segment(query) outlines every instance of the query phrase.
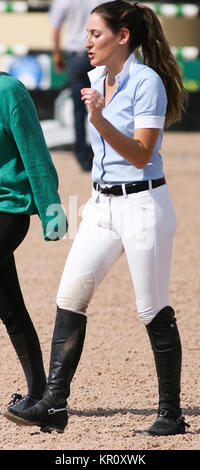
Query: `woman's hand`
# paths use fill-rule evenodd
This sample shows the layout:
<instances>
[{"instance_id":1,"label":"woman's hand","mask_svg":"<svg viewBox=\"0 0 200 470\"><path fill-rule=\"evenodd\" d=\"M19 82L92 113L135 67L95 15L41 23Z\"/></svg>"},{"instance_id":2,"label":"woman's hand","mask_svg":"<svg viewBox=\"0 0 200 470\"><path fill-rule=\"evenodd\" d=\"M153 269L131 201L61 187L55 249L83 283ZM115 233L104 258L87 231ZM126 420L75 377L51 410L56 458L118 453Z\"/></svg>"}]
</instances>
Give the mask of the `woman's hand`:
<instances>
[{"instance_id":1,"label":"woman's hand","mask_svg":"<svg viewBox=\"0 0 200 470\"><path fill-rule=\"evenodd\" d=\"M103 118L102 113L102 109L104 108L105 104L105 100L103 96L97 91L95 89L89 88L83 88L81 91L81 100L84 101L88 108L89 119L92 124L94 125L100 121Z\"/></svg>"},{"instance_id":2,"label":"woman's hand","mask_svg":"<svg viewBox=\"0 0 200 470\"><path fill-rule=\"evenodd\" d=\"M53 55L53 62L55 70L59 73L63 73L65 71L66 67L66 65L64 57L61 51L57 52L54 52Z\"/></svg>"}]
</instances>

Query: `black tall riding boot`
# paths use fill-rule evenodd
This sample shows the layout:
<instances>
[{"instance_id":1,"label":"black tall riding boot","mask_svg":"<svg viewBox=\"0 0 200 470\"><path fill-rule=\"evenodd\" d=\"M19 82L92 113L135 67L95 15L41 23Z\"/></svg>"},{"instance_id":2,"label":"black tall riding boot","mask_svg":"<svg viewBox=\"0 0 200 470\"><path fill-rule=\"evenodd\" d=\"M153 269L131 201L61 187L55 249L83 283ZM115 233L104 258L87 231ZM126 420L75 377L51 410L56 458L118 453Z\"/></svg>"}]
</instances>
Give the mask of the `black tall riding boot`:
<instances>
[{"instance_id":1,"label":"black tall riding boot","mask_svg":"<svg viewBox=\"0 0 200 470\"><path fill-rule=\"evenodd\" d=\"M54 429L58 432L63 432L68 420L66 405L66 401L70 393L70 384L79 362L84 343L87 319L85 315L58 308L54 331L52 340L52 344L49 375L46 389L42 399L35 405L29 409L5 414L6 417L18 424L25 425L35 425L40 426L43 431L50 432Z\"/></svg>"},{"instance_id":2,"label":"black tall riding boot","mask_svg":"<svg viewBox=\"0 0 200 470\"><path fill-rule=\"evenodd\" d=\"M37 333L28 312L22 303L18 313L12 310L8 304L5 312L1 311L1 318L6 327L8 334L23 369L27 385L27 395L24 397L18 394L13 394L13 399L10 403L9 409L22 409L34 405L36 401L42 398L46 385L46 377L43 363L43 359L40 344Z\"/></svg>"},{"instance_id":3,"label":"black tall riding boot","mask_svg":"<svg viewBox=\"0 0 200 470\"><path fill-rule=\"evenodd\" d=\"M37 400L41 399L45 389L46 385L46 378L43 363L42 354L38 337L33 325L31 326L33 327L25 328L23 332L16 334L10 334L10 338L16 352L19 360L22 366L26 379L28 390L28 395L34 399Z\"/></svg>"},{"instance_id":4,"label":"black tall riding boot","mask_svg":"<svg viewBox=\"0 0 200 470\"><path fill-rule=\"evenodd\" d=\"M158 379L159 399L159 404L158 415L153 425L147 430L142 433L152 435L162 435L181 434L185 433L185 428L186 424L182 415L180 405L180 386L181 370L182 352L180 339L175 317L174 310L168 306L161 310L147 327L147 330L153 351L154 355Z\"/></svg>"}]
</instances>

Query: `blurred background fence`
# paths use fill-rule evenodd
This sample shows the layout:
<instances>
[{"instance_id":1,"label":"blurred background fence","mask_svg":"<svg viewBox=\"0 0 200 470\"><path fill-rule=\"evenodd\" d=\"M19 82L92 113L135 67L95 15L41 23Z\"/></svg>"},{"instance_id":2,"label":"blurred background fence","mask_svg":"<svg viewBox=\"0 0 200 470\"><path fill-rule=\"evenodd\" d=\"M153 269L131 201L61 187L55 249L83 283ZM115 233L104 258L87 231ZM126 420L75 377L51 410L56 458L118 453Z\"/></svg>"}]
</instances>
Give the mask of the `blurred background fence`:
<instances>
[{"instance_id":1,"label":"blurred background fence","mask_svg":"<svg viewBox=\"0 0 200 470\"><path fill-rule=\"evenodd\" d=\"M32 0L12 1L0 0L0 69L12 74L21 80L29 90L37 109L39 117L42 123L49 147L73 143L74 136L73 129L72 106L69 89L67 87L67 72L58 75L53 66L51 53L52 49L51 25L47 16L51 1L47 0ZM169 43L182 69L185 86L189 93L190 97L188 109L184 114L181 122L171 126L170 130L189 131L200 131L200 118L199 114L200 106L200 2L161 2L139 2L148 5L155 10L161 21ZM54 128L54 137L51 135ZM65 27L62 34L64 38Z\"/></svg>"}]
</instances>

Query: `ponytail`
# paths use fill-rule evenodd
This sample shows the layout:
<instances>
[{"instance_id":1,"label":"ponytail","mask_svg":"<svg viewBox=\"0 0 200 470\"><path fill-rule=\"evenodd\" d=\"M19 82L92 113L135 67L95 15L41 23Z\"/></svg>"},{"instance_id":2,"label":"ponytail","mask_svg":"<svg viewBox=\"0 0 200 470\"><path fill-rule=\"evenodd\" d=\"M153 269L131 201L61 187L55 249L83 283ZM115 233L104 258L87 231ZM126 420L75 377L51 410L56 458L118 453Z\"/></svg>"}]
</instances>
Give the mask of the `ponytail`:
<instances>
[{"instance_id":1,"label":"ponytail","mask_svg":"<svg viewBox=\"0 0 200 470\"><path fill-rule=\"evenodd\" d=\"M142 62L152 68L161 78L165 87L168 101L166 115L166 126L168 127L173 123L181 120L183 112L188 101L188 95L183 85L181 69L175 59L166 38L160 22L157 16L150 7L136 3L134 5L122 0L116 0L113 2L107 2L96 7L92 12L99 13L114 33L117 33L122 27L126 27L130 32L130 40L129 44L130 52L142 53Z\"/></svg>"},{"instance_id":2,"label":"ponytail","mask_svg":"<svg viewBox=\"0 0 200 470\"><path fill-rule=\"evenodd\" d=\"M145 34L143 36L141 43L141 49L144 63L156 71L161 78L164 84L166 90L168 101L166 116L166 126L168 127L176 121L180 121L182 117L182 114L188 101L188 95L183 85L181 69L175 59L164 34L161 24L157 16L152 9L146 6L142 6L138 7L142 14L145 27Z\"/></svg>"}]
</instances>

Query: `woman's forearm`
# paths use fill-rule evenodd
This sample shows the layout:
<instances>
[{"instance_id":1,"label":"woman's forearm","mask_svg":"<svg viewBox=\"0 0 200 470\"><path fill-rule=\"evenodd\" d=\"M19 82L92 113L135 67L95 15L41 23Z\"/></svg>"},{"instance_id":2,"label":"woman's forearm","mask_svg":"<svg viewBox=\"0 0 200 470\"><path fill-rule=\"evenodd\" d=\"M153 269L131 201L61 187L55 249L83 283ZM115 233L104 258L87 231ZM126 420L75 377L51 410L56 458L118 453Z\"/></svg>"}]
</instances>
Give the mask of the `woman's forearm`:
<instances>
[{"instance_id":1,"label":"woman's forearm","mask_svg":"<svg viewBox=\"0 0 200 470\"><path fill-rule=\"evenodd\" d=\"M131 163L138 169L143 168L149 161L158 135L159 129L140 129L136 130L134 138L130 138L130 137L124 134L116 128L106 119L102 115L102 117L92 123L100 134L103 139L117 152Z\"/></svg>"},{"instance_id":2,"label":"woman's forearm","mask_svg":"<svg viewBox=\"0 0 200 470\"><path fill-rule=\"evenodd\" d=\"M59 53L60 51L60 28L54 28L53 31L53 52L55 53Z\"/></svg>"}]
</instances>

